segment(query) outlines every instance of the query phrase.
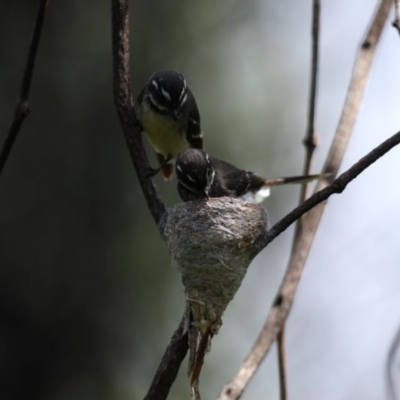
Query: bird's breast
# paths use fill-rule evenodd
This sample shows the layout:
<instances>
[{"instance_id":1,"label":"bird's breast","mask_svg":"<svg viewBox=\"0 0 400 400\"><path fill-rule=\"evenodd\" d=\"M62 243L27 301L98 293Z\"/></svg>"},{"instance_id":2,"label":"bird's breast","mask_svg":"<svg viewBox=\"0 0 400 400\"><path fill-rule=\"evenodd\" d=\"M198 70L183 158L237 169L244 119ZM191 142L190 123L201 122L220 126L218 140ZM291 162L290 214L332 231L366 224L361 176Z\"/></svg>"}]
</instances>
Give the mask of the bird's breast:
<instances>
[{"instance_id":1,"label":"bird's breast","mask_svg":"<svg viewBox=\"0 0 400 400\"><path fill-rule=\"evenodd\" d=\"M148 139L157 152L166 156L169 155L175 156L184 150L187 146L184 128L180 122L167 115L153 113L153 111L148 109L149 110L143 110L140 114L140 120L144 131Z\"/></svg>"}]
</instances>

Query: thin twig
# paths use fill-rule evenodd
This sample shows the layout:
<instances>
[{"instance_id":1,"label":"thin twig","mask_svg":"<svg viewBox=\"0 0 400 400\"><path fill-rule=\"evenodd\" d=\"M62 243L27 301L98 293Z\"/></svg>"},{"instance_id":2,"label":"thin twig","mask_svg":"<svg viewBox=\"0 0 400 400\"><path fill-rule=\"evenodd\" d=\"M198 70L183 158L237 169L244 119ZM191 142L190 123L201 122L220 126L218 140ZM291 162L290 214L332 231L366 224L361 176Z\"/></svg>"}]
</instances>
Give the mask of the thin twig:
<instances>
[{"instance_id":1,"label":"thin twig","mask_svg":"<svg viewBox=\"0 0 400 400\"><path fill-rule=\"evenodd\" d=\"M310 89L308 113L308 119L305 137L303 141L305 149L305 159L303 171L303 175L309 175L310 173L313 153L317 145L317 138L315 132L316 101L317 95L318 71L319 49L320 14L320 0L313 0L312 23L312 34L311 69ZM300 203L304 201L307 197L307 189L308 185L304 184L302 187L300 197Z\"/></svg>"},{"instance_id":2,"label":"thin twig","mask_svg":"<svg viewBox=\"0 0 400 400\"><path fill-rule=\"evenodd\" d=\"M315 132L315 122L318 75L319 45L320 19L320 0L313 0L312 13L312 27L311 32L312 36L311 51L311 71L310 88L308 112L308 119L305 137L303 141L305 149L305 158L303 171L303 175L310 175L312 159L317 143L317 138ZM277 338L278 350L279 379L280 385L280 396L281 400L287 400L287 375L286 360L285 337L286 325L284 324ZM296 224L293 240L293 250L302 229L302 219L299 219ZM306 183L301 186L299 204L303 203L308 196L308 184Z\"/></svg>"},{"instance_id":3,"label":"thin twig","mask_svg":"<svg viewBox=\"0 0 400 400\"><path fill-rule=\"evenodd\" d=\"M30 112L29 104L28 102L33 73L44 20L45 14L49 0L40 0L39 3L30 44L25 68L20 89L20 93L14 114L14 117L8 132L3 143L0 154L0 176L2 173L5 165L16 139L23 122Z\"/></svg>"},{"instance_id":4,"label":"thin twig","mask_svg":"<svg viewBox=\"0 0 400 400\"><path fill-rule=\"evenodd\" d=\"M294 266L289 267L286 273L271 310L265 323L251 351L234 378L223 390L217 400L234 400L239 399L245 388L267 353L280 330L289 312L300 277L299 271ZM315 214L319 214L326 203L322 203L335 193L341 193L351 181L377 160L394 147L400 143L400 131L373 150L361 159L349 169L332 182L332 184L315 193L301 205L296 208L273 226L267 233L266 243L268 244L291 225L296 220L308 212L304 217L306 230L310 229L315 230L314 225L309 226L309 221L315 221ZM296 247L296 252L301 252L303 244L300 239Z\"/></svg>"},{"instance_id":5,"label":"thin twig","mask_svg":"<svg viewBox=\"0 0 400 400\"><path fill-rule=\"evenodd\" d=\"M280 400L287 400L287 371L286 354L286 350L285 335L286 327L284 323L281 330L278 335L277 340L278 364L279 381L280 393Z\"/></svg>"},{"instance_id":6,"label":"thin twig","mask_svg":"<svg viewBox=\"0 0 400 400\"><path fill-rule=\"evenodd\" d=\"M279 333L288 314L293 298L296 289L324 209L326 204L319 204L303 219L303 227L296 242L285 278L280 291L281 295L277 296L275 306L271 311L260 335L247 358L232 381L225 387L218 400L231 400L239 398L266 355L271 345ZM334 139L323 170L336 175L338 170L358 115L375 52L378 43L386 20L390 11L391 1L387 0L381 0L359 50L353 70L351 81L342 113ZM304 202L300 208L307 204L317 194L321 195L328 181L322 180L317 186L315 195ZM292 212L271 229L268 234L274 235L274 230L287 218L293 218Z\"/></svg>"},{"instance_id":7,"label":"thin twig","mask_svg":"<svg viewBox=\"0 0 400 400\"><path fill-rule=\"evenodd\" d=\"M113 58L113 79L114 101L124 133L130 154L132 160L148 206L159 229L162 216L166 214L166 208L160 197L156 187L149 177L148 173L150 166L143 145L140 125L135 114L130 85L129 50L129 13L127 0L112 0L112 36Z\"/></svg>"},{"instance_id":8,"label":"thin twig","mask_svg":"<svg viewBox=\"0 0 400 400\"><path fill-rule=\"evenodd\" d=\"M185 326L185 318L183 317L178 327L174 333L157 370L147 394L143 400L163 400L167 399L171 387L176 378L181 364L186 356L188 349L188 332Z\"/></svg>"},{"instance_id":9,"label":"thin twig","mask_svg":"<svg viewBox=\"0 0 400 400\"><path fill-rule=\"evenodd\" d=\"M395 18L392 24L397 30L400 35L400 0L394 0L395 14Z\"/></svg>"}]
</instances>

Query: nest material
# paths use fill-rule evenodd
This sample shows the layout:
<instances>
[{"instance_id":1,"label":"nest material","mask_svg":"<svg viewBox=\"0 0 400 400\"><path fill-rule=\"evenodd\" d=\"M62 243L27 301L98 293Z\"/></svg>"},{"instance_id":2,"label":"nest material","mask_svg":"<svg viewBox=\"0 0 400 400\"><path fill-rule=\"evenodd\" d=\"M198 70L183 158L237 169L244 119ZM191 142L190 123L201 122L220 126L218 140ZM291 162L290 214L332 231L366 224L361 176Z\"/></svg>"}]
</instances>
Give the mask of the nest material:
<instances>
[{"instance_id":1,"label":"nest material","mask_svg":"<svg viewBox=\"0 0 400 400\"><path fill-rule=\"evenodd\" d=\"M187 312L191 314L195 327L201 338L205 335L212 337L219 329L223 312L238 290L252 260L265 245L265 237L267 229L268 219L267 213L262 206L248 203L238 199L224 197L180 203L176 205L169 212L166 220L163 225L163 233L172 259L172 263L181 274L186 296ZM194 355L191 356L193 365Z\"/></svg>"}]
</instances>

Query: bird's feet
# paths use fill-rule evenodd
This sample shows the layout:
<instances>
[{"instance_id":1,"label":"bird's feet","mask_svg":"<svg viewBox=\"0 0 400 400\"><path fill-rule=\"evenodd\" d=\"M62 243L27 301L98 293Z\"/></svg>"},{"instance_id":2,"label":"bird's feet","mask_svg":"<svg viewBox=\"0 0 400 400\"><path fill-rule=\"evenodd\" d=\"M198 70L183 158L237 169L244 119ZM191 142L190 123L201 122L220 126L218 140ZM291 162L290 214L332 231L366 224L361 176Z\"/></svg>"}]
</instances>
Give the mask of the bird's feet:
<instances>
[{"instance_id":1,"label":"bird's feet","mask_svg":"<svg viewBox=\"0 0 400 400\"><path fill-rule=\"evenodd\" d=\"M157 175L161 169L161 167L156 168L148 167L144 169L143 174L146 179L150 179Z\"/></svg>"}]
</instances>

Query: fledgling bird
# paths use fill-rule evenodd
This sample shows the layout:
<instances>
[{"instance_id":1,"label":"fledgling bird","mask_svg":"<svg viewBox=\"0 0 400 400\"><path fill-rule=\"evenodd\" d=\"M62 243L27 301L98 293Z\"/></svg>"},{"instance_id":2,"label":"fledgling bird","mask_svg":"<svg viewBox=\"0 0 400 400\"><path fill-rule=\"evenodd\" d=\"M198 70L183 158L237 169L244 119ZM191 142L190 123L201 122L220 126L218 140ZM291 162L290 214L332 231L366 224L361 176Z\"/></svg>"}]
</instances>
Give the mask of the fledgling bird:
<instances>
[{"instance_id":1,"label":"fledgling bird","mask_svg":"<svg viewBox=\"0 0 400 400\"><path fill-rule=\"evenodd\" d=\"M203 149L203 135L200 122L200 114L194 97L188 87L185 79L181 74L173 71L161 71L153 74L138 96L136 107L136 113L145 134L156 153L160 167L153 171L153 176L161 169L164 180L172 179L174 171L174 165L177 155L188 147Z\"/></svg>"},{"instance_id":2,"label":"fledgling bird","mask_svg":"<svg viewBox=\"0 0 400 400\"><path fill-rule=\"evenodd\" d=\"M259 203L269 196L270 192L270 187L280 185L292 183L303 183L321 178L326 176L326 174L300 176L272 179L265 179L254 173L249 171L239 169L232 165L224 161L214 157L209 156L205 151L196 149L187 149L177 156L176 171L178 182L178 193L183 201L188 201L213 197L222 197L224 196L238 198L251 203Z\"/></svg>"}]
</instances>

